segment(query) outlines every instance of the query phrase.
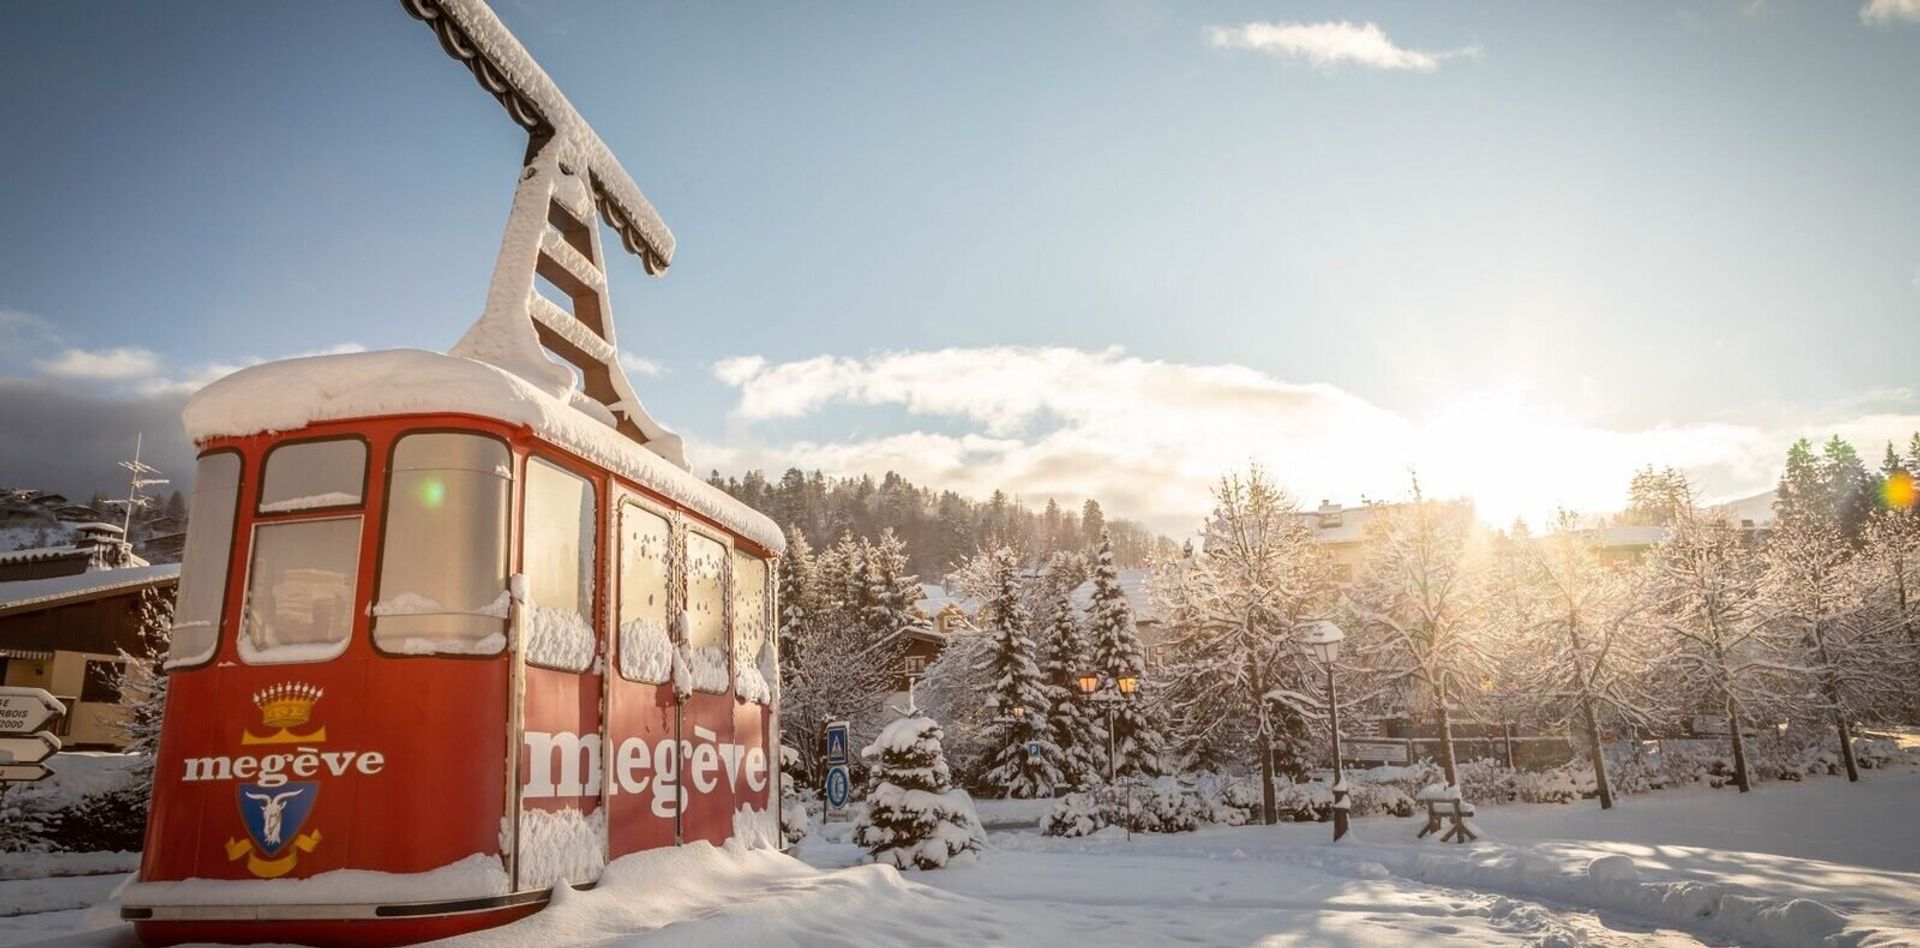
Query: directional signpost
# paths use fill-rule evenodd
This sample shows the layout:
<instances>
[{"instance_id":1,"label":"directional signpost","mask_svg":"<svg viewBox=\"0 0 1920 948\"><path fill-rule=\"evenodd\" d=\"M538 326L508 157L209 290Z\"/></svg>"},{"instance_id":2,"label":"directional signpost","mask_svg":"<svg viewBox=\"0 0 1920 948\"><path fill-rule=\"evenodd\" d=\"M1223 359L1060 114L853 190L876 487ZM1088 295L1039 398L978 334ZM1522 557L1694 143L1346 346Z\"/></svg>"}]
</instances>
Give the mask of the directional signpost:
<instances>
[{"instance_id":1,"label":"directional signpost","mask_svg":"<svg viewBox=\"0 0 1920 948\"><path fill-rule=\"evenodd\" d=\"M849 741L849 726L847 721L836 721L828 724L825 733L825 761L827 765L824 792L827 808L826 818L832 820L844 819L851 794L848 745Z\"/></svg>"},{"instance_id":2,"label":"directional signpost","mask_svg":"<svg viewBox=\"0 0 1920 948\"><path fill-rule=\"evenodd\" d=\"M64 706L44 689L19 687L0 687L0 782L33 782L49 776L51 771L41 762L59 750L62 744L55 735L38 729L64 712Z\"/></svg>"}]
</instances>

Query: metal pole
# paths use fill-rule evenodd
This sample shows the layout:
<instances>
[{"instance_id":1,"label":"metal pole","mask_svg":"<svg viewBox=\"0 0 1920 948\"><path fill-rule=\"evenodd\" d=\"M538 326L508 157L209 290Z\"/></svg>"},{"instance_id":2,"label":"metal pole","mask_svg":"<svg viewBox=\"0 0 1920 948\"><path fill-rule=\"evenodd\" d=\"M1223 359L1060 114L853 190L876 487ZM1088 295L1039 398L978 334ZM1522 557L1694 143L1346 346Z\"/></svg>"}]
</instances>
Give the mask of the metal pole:
<instances>
[{"instance_id":1,"label":"metal pole","mask_svg":"<svg viewBox=\"0 0 1920 948\"><path fill-rule=\"evenodd\" d=\"M1333 819L1334 823L1334 841L1339 841L1349 831L1348 809L1341 805L1348 795L1344 787L1344 774L1340 740L1340 731L1336 690L1333 665L1330 661L1327 665L1331 737L1335 783Z\"/></svg>"},{"instance_id":2,"label":"metal pole","mask_svg":"<svg viewBox=\"0 0 1920 948\"><path fill-rule=\"evenodd\" d=\"M1113 783L1116 778L1115 710L1114 703L1110 700L1105 702L1107 706L1107 710L1109 742L1109 784Z\"/></svg>"}]
</instances>

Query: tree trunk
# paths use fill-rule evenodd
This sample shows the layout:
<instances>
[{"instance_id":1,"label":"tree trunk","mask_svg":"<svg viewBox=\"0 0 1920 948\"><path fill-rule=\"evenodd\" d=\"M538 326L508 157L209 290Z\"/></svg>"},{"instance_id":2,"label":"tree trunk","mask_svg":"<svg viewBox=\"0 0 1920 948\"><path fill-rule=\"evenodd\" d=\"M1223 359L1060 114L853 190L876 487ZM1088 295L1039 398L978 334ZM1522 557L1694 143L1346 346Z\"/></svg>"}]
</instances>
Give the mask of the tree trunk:
<instances>
[{"instance_id":1,"label":"tree trunk","mask_svg":"<svg viewBox=\"0 0 1920 948\"><path fill-rule=\"evenodd\" d=\"M1252 695L1259 724L1256 733L1261 769L1262 813L1265 825L1274 825L1277 821L1277 805L1274 786L1274 767L1270 718L1266 704L1264 680L1260 667L1256 663L1251 675Z\"/></svg>"},{"instance_id":2,"label":"tree trunk","mask_svg":"<svg viewBox=\"0 0 1920 948\"><path fill-rule=\"evenodd\" d=\"M1726 702L1734 764L1736 785L1741 793L1749 792L1751 788L1743 734L1739 718L1738 701L1729 695Z\"/></svg>"},{"instance_id":3,"label":"tree trunk","mask_svg":"<svg viewBox=\"0 0 1920 948\"><path fill-rule=\"evenodd\" d=\"M1583 694L1581 702L1584 722L1588 738L1588 752L1596 779L1600 807L1604 810L1613 808L1613 796L1609 780L1601 737L1591 697Z\"/></svg>"},{"instance_id":4,"label":"tree trunk","mask_svg":"<svg viewBox=\"0 0 1920 948\"><path fill-rule=\"evenodd\" d=\"M1274 787L1274 767L1271 741L1262 736L1260 752L1261 770L1263 816L1265 824L1270 825L1277 823L1277 806Z\"/></svg>"},{"instance_id":5,"label":"tree trunk","mask_svg":"<svg viewBox=\"0 0 1920 948\"><path fill-rule=\"evenodd\" d=\"M1451 787L1459 787L1449 712L1444 691L1439 694L1437 718L1442 766L1446 783Z\"/></svg>"},{"instance_id":6,"label":"tree trunk","mask_svg":"<svg viewBox=\"0 0 1920 948\"><path fill-rule=\"evenodd\" d=\"M1856 760L1850 738L1850 727L1843 709L1836 708L1834 713L1836 726L1840 743L1842 758L1849 781L1857 783L1860 779Z\"/></svg>"}]
</instances>

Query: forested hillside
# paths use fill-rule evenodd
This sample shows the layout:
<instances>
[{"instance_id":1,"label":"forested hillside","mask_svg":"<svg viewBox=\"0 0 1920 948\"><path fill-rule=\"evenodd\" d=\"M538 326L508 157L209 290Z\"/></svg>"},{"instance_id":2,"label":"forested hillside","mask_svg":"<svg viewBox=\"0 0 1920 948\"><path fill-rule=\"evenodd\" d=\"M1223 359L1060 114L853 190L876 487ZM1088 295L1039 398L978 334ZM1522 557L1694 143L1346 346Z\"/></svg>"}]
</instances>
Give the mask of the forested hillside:
<instances>
[{"instance_id":1,"label":"forested hillside","mask_svg":"<svg viewBox=\"0 0 1920 948\"><path fill-rule=\"evenodd\" d=\"M817 545L829 544L844 535L876 540L889 527L905 544L911 571L925 581L935 581L978 550L1007 546L1028 562L1037 562L1058 551L1082 551L1098 545L1102 528L1111 532L1116 564L1121 568L1143 567L1157 546L1170 548L1172 542L1133 522L1107 519L1096 499L1088 499L1077 510L1048 499L1037 511L1023 499L997 491L984 503L958 494L916 486L891 470L877 481L871 476L836 479L790 467L777 481L770 481L761 471L752 471L739 478L723 478L716 470L708 481L773 518L785 529L798 528Z\"/></svg>"}]
</instances>

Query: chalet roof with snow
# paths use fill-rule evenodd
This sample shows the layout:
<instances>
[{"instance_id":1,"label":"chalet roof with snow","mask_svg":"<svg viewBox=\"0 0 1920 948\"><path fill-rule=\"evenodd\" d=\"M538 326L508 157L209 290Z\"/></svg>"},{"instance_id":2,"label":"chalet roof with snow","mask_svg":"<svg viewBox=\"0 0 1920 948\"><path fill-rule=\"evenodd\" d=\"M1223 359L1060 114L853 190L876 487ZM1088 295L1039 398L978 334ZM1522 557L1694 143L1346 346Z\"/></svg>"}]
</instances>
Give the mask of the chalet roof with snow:
<instances>
[{"instance_id":1,"label":"chalet roof with snow","mask_svg":"<svg viewBox=\"0 0 1920 948\"><path fill-rule=\"evenodd\" d=\"M67 604L139 587L177 582L181 568L180 564L161 564L95 571L43 579L0 583L0 616Z\"/></svg>"},{"instance_id":2,"label":"chalet roof with snow","mask_svg":"<svg viewBox=\"0 0 1920 948\"><path fill-rule=\"evenodd\" d=\"M1137 622L1154 623L1159 621L1159 611L1149 594L1148 584L1152 571L1145 569L1117 570L1117 579ZM1071 600L1075 608L1084 612L1091 607L1093 601L1094 583L1090 578L1071 593Z\"/></svg>"}]
</instances>

